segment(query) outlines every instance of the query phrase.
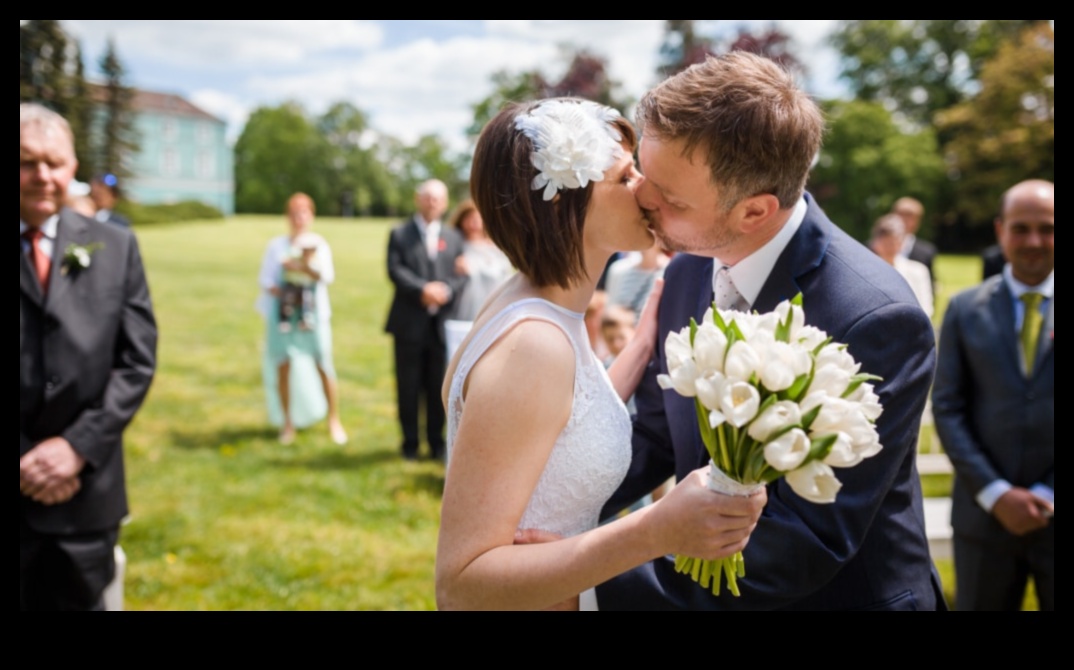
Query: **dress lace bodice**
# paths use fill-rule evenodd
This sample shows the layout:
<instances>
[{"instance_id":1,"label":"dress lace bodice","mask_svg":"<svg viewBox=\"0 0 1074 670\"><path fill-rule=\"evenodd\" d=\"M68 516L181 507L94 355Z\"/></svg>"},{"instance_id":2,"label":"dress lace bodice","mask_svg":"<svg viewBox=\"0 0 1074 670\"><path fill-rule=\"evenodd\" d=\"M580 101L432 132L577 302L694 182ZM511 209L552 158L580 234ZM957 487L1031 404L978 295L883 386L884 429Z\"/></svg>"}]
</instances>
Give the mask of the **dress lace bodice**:
<instances>
[{"instance_id":1,"label":"dress lace bodice","mask_svg":"<svg viewBox=\"0 0 1074 670\"><path fill-rule=\"evenodd\" d=\"M628 412L616 393L603 366L590 350L582 316L539 298L527 298L510 304L486 322L474 335L459 359L449 392L447 450L450 459L456 431L464 408L462 392L468 373L490 346L521 321L535 319L551 322L561 328L568 337L575 352L576 364L572 410L567 423L558 437L518 527L546 530L565 536L574 535L596 527L602 507L624 478L631 459L631 424Z\"/></svg>"}]
</instances>

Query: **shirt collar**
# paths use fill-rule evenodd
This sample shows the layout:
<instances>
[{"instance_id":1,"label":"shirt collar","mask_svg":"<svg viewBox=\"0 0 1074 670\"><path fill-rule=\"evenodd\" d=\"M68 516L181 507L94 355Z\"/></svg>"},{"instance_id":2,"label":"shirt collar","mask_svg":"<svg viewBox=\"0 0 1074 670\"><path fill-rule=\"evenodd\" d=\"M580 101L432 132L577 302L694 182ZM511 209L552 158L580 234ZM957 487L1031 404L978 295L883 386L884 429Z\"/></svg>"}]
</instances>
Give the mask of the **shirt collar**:
<instances>
[{"instance_id":1,"label":"shirt collar","mask_svg":"<svg viewBox=\"0 0 1074 670\"><path fill-rule=\"evenodd\" d=\"M1004 266L1003 273L1003 277L1010 292L1015 300L1019 300L1024 293L1031 292L1036 292L1041 294L1047 299L1051 299L1054 294L1054 269L1045 280L1036 286L1030 286L1021 282L1014 277L1010 262Z\"/></svg>"},{"instance_id":2,"label":"shirt collar","mask_svg":"<svg viewBox=\"0 0 1074 670\"><path fill-rule=\"evenodd\" d=\"M58 215L52 215L40 227L44 237L51 240L55 240L57 234L59 217ZM20 237L29 227L25 222L20 219Z\"/></svg>"},{"instance_id":3,"label":"shirt collar","mask_svg":"<svg viewBox=\"0 0 1074 670\"><path fill-rule=\"evenodd\" d=\"M419 213L415 213L414 218L415 222L420 230L424 233L431 227L436 230L438 230L440 226L440 220L435 220L431 222L426 222L422 215Z\"/></svg>"},{"instance_id":4,"label":"shirt collar","mask_svg":"<svg viewBox=\"0 0 1074 670\"><path fill-rule=\"evenodd\" d=\"M740 295L752 306L756 301L768 277L782 253L804 220L808 207L804 198L800 198L786 223L775 236L759 249L729 268L729 273L734 284ZM722 267L721 261L717 257L714 264L714 273Z\"/></svg>"}]
</instances>

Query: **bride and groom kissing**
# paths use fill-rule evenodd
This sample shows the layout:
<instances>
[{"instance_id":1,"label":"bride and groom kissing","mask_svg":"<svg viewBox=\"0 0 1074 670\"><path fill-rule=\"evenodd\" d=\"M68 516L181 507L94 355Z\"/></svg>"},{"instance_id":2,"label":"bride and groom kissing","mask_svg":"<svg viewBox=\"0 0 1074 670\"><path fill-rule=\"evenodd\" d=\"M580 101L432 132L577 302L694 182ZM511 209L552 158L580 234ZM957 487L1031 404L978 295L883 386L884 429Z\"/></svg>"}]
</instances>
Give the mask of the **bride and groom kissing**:
<instances>
[{"instance_id":1,"label":"bride and groom kissing","mask_svg":"<svg viewBox=\"0 0 1074 670\"><path fill-rule=\"evenodd\" d=\"M609 610L933 610L946 608L925 538L922 496L915 461L917 435L935 364L934 330L906 284L893 269L832 223L804 188L824 132L818 107L777 64L761 57L738 52L690 67L647 93L635 111L638 131L609 108L569 98L508 106L484 130L476 148L470 183L488 232L520 271L489 299L452 362L445 385L449 449L436 572L440 608L531 609L558 607ZM864 369L883 378L875 387L885 410L876 423L883 450L844 474L838 500L828 506L809 503L779 478L751 497L725 496L706 489L708 455L699 433L694 401L661 389L656 376L668 373L663 341L712 305L764 312L801 293L808 322L844 344ZM581 315L612 252L651 246L654 237L677 254L641 317L635 339L606 373L589 351ZM742 550L749 573L737 581L742 594L715 596L675 570L673 554L720 559ZM599 526L671 476L680 482L657 503ZM621 401L633 394L638 414L630 418Z\"/></svg>"}]
</instances>

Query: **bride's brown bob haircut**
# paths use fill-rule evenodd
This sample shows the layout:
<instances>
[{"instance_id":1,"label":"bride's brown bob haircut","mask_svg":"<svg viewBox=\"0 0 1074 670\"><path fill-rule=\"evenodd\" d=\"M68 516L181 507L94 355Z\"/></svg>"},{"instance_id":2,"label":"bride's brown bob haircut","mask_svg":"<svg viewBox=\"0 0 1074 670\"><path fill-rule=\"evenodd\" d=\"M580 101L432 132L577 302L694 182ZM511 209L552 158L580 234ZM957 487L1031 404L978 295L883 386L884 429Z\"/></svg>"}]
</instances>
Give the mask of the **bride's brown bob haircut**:
<instances>
[{"instance_id":1,"label":"bride's brown bob haircut","mask_svg":"<svg viewBox=\"0 0 1074 670\"><path fill-rule=\"evenodd\" d=\"M516 117L528 113L543 102L511 103L485 126L476 145L471 174L471 195L483 219L488 236L508 257L514 266L538 287L556 285L566 288L586 278L582 230L593 187L592 182L584 188L561 189L551 201L542 200L542 189L533 190L532 183L538 173L532 162L533 143L514 126ZM623 145L630 154L636 146L636 132L627 120L618 117L612 124L621 135Z\"/></svg>"}]
</instances>

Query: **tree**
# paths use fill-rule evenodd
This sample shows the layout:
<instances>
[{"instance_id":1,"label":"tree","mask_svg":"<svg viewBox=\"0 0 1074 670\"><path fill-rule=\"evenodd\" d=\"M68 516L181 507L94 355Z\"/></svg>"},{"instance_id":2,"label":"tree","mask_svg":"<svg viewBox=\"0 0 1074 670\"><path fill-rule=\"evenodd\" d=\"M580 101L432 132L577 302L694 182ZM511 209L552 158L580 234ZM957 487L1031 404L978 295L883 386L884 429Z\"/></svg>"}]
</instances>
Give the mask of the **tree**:
<instances>
[{"instance_id":1,"label":"tree","mask_svg":"<svg viewBox=\"0 0 1074 670\"><path fill-rule=\"evenodd\" d=\"M288 197L299 190L310 195L318 205L330 212L337 195L329 190L325 177L332 158L329 145L308 118L298 102L288 102L275 107L260 107L251 114L235 146L236 209L241 212L270 213L283 213Z\"/></svg>"},{"instance_id":2,"label":"tree","mask_svg":"<svg viewBox=\"0 0 1074 670\"><path fill-rule=\"evenodd\" d=\"M381 135L370 127L366 114L349 102L336 102L317 121L317 129L328 145L330 163L328 191L337 197L324 211L344 216L363 215L393 215L400 211L401 202L395 177L389 173L385 165L377 156Z\"/></svg>"},{"instance_id":3,"label":"tree","mask_svg":"<svg viewBox=\"0 0 1074 670\"><path fill-rule=\"evenodd\" d=\"M93 108L84 74L84 67L79 43L64 32L56 20L29 20L20 26L20 100L40 103L62 115L68 122L73 132L76 155L79 159L78 179L86 182L93 173L94 160L90 147L91 120Z\"/></svg>"},{"instance_id":4,"label":"tree","mask_svg":"<svg viewBox=\"0 0 1074 670\"><path fill-rule=\"evenodd\" d=\"M1002 43L1015 37L1027 26L1048 22L1019 20L855 20L842 22L829 40L843 57L841 76L858 99L881 101L891 105L910 121L921 126L931 124L934 113L965 101L975 91L983 63L994 55Z\"/></svg>"},{"instance_id":5,"label":"tree","mask_svg":"<svg viewBox=\"0 0 1074 670\"><path fill-rule=\"evenodd\" d=\"M824 104L829 121L828 133L817 163L810 175L809 189L834 222L860 240L865 240L874 221L887 211L899 196L912 196L922 201L928 211L935 201L938 187L944 178L944 167L935 134L931 129L907 131L895 123L890 112L881 103L862 101L837 101Z\"/></svg>"},{"instance_id":6,"label":"tree","mask_svg":"<svg viewBox=\"0 0 1074 670\"><path fill-rule=\"evenodd\" d=\"M1043 24L1025 30L1017 40L1006 43L980 69L980 92L966 102L939 113L938 126L954 137L944 148L954 174L957 206L967 225L990 229L1002 193L1011 186L1025 179L1036 178L1054 181L1054 30L1049 24Z\"/></svg>"},{"instance_id":7,"label":"tree","mask_svg":"<svg viewBox=\"0 0 1074 670\"><path fill-rule=\"evenodd\" d=\"M789 36L772 25L755 33L744 26L738 26L733 34L726 37L706 36L698 34L694 20L667 20L665 24L665 37L660 49L661 59L656 72L661 79L669 77L694 64L702 62L710 55L719 55L740 50L764 56L778 63L789 71L799 75L805 73L805 67L792 51L793 42Z\"/></svg>"},{"instance_id":8,"label":"tree","mask_svg":"<svg viewBox=\"0 0 1074 670\"><path fill-rule=\"evenodd\" d=\"M633 101L619 93L620 84L607 74L607 60L584 49L566 48L564 52L565 59L569 59L566 70L558 81L551 83L543 72L536 70L512 74L506 71L498 71L492 75L493 90L491 94L474 105L474 121L468 129L468 133L473 136L478 135L487 122L509 102L523 102L552 97L574 96L590 100L615 108L623 114Z\"/></svg>"},{"instance_id":9,"label":"tree","mask_svg":"<svg viewBox=\"0 0 1074 670\"><path fill-rule=\"evenodd\" d=\"M95 154L98 170L116 175L121 181L130 175L129 163L131 156L139 150L139 141L133 106L134 91L125 84L126 72L118 56L113 40L109 39L106 49L99 62L100 70L105 79L100 107L101 119L101 129Z\"/></svg>"}]
</instances>

